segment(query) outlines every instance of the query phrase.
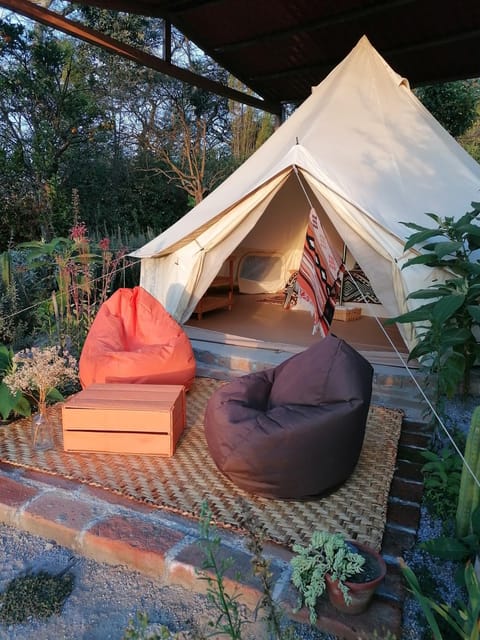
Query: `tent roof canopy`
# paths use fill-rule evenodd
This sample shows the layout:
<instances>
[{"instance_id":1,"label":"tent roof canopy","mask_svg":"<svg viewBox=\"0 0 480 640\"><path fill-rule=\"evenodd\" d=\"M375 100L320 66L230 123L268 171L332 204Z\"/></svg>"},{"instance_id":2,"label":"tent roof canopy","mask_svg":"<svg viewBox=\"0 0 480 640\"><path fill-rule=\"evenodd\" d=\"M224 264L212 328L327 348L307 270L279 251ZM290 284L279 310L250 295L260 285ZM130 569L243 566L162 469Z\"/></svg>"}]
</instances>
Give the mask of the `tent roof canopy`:
<instances>
[{"instance_id":1,"label":"tent roof canopy","mask_svg":"<svg viewBox=\"0 0 480 640\"><path fill-rule=\"evenodd\" d=\"M382 228L384 232L396 238L402 247L408 231L401 221L426 223L425 212L432 211L440 215L462 215L477 197L480 186L480 167L437 122L410 90L408 81L393 70L364 35L349 54L318 86L314 87L310 96L262 146L216 189L179 221L132 254L142 258L167 255L195 239L225 216L234 215L240 205L248 208L247 201L261 198L294 170L311 176L326 189Z\"/></svg>"},{"instance_id":2,"label":"tent roof canopy","mask_svg":"<svg viewBox=\"0 0 480 640\"><path fill-rule=\"evenodd\" d=\"M163 18L176 27L221 65L244 83L266 102L270 110L279 112L281 103L300 103L308 97L312 86L319 84L353 47L364 33L379 52L398 73L408 78L413 85L480 76L480 3L476 0L464 0L457 4L448 0L342 0L315 2L308 0L160 0L78 0L81 4ZM18 11L38 6L27 0L3 0L0 5ZM168 64L168 50L165 57Z\"/></svg>"}]
</instances>

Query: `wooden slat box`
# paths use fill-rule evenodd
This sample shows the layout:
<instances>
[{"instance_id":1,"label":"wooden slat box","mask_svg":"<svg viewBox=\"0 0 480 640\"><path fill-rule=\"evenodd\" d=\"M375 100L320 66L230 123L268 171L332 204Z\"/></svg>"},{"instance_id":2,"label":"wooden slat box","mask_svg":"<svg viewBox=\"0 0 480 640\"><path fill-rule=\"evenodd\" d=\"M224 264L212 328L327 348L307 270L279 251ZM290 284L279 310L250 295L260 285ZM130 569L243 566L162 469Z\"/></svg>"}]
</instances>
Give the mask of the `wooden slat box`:
<instances>
[{"instance_id":1,"label":"wooden slat box","mask_svg":"<svg viewBox=\"0 0 480 640\"><path fill-rule=\"evenodd\" d=\"M361 308L357 307L348 307L336 305L334 312L334 320L347 321L357 320L361 318L362 313Z\"/></svg>"},{"instance_id":2,"label":"wooden slat box","mask_svg":"<svg viewBox=\"0 0 480 640\"><path fill-rule=\"evenodd\" d=\"M185 388L181 385L123 384L93 384L67 400L62 409L64 451L89 451L113 453L149 454L172 457L174 453L177 443L184 429L186 415Z\"/></svg>"}]
</instances>

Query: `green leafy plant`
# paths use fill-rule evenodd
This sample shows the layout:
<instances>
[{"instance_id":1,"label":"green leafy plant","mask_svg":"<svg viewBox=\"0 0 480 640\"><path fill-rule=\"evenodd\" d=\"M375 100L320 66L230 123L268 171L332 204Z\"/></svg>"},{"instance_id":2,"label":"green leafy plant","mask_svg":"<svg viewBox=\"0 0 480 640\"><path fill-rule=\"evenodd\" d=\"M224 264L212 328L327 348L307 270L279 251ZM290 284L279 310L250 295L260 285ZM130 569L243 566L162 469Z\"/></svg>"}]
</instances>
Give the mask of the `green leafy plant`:
<instances>
[{"instance_id":1,"label":"green leafy plant","mask_svg":"<svg viewBox=\"0 0 480 640\"><path fill-rule=\"evenodd\" d=\"M417 87L414 92L428 110L452 136L456 138L464 133L474 123L477 118L478 88L475 81L465 80L450 81Z\"/></svg>"},{"instance_id":2,"label":"green leafy plant","mask_svg":"<svg viewBox=\"0 0 480 640\"><path fill-rule=\"evenodd\" d=\"M480 247L480 227L477 223L480 212L480 203L472 202L473 210L456 220L452 217L443 218L432 213L427 214L437 225L430 229L414 223L402 223L414 232L404 245L405 252L416 245L421 245L421 253L408 260L402 268L420 265L442 269L448 274L444 281L437 280L430 287L410 293L407 299L429 301L411 311L391 319L386 323L415 323L419 339L409 354L409 359L419 359L436 380L436 402L442 394L451 397L462 385L464 393L468 393L470 382L470 372L480 354L480 348L475 333L480 324L480 263L475 257L475 253Z\"/></svg>"},{"instance_id":3,"label":"green leafy plant","mask_svg":"<svg viewBox=\"0 0 480 640\"><path fill-rule=\"evenodd\" d=\"M433 515L446 522L454 518L457 508L462 468L462 460L451 446L444 446L439 452L426 450L421 453L427 461L422 467L424 483L424 495L426 506Z\"/></svg>"},{"instance_id":4,"label":"green leafy plant","mask_svg":"<svg viewBox=\"0 0 480 640\"><path fill-rule=\"evenodd\" d=\"M42 302L38 315L48 327L48 333L55 333L57 342L64 347L71 345L71 350L80 353L85 338L99 308L112 291L112 285L118 269L126 253L127 248L123 247L114 252L110 248L110 239L104 238L95 243L88 236L88 231L85 223L77 222L70 230L69 238L57 237L48 242L32 241L20 245L27 257L27 267L44 273L43 290L48 293ZM78 202L73 208L77 211Z\"/></svg>"},{"instance_id":5,"label":"green leafy plant","mask_svg":"<svg viewBox=\"0 0 480 640\"><path fill-rule=\"evenodd\" d=\"M315 624L317 617L316 607L318 599L323 595L326 589L326 575L329 574L333 580L337 581L346 603L350 601L346 580L362 572L365 558L354 551L345 539L343 535L338 533L332 534L325 531L315 531L312 535L310 542L305 546L298 544L293 545L294 556L291 560L292 573L291 580L300 593L299 607L305 605L308 609L311 624Z\"/></svg>"},{"instance_id":6,"label":"green leafy plant","mask_svg":"<svg viewBox=\"0 0 480 640\"><path fill-rule=\"evenodd\" d=\"M200 515L200 528L201 539L200 544L205 556L202 566L202 571L198 574L199 578L207 582L207 598L219 614L215 621L210 621L209 625L215 632L225 634L233 640L242 640L242 629L249 621L240 602L240 593L236 590L232 595L225 589L225 577L228 570L233 566L232 558L222 559L219 554L220 538L216 533L212 532L211 523L211 512L207 504L203 502Z\"/></svg>"},{"instance_id":7,"label":"green leafy plant","mask_svg":"<svg viewBox=\"0 0 480 640\"><path fill-rule=\"evenodd\" d=\"M59 614L64 603L73 590L74 582L74 575L68 571L63 571L57 575L46 571L41 571L37 573L32 573L14 578L7 586L4 592L0 594L0 620L5 624L9 625L23 622L32 617L44 620L54 614Z\"/></svg>"},{"instance_id":8,"label":"green leafy plant","mask_svg":"<svg viewBox=\"0 0 480 640\"><path fill-rule=\"evenodd\" d=\"M456 515L456 528L458 536L466 536L472 529L472 516L474 512L480 504L480 407L477 407L473 413L467 438L464 456L465 460L462 470L458 503Z\"/></svg>"},{"instance_id":9,"label":"green leafy plant","mask_svg":"<svg viewBox=\"0 0 480 640\"><path fill-rule=\"evenodd\" d=\"M225 585L226 574L234 565L231 557L225 557L221 549L221 541L211 524L212 515L208 503L204 501L201 508L199 529L201 536L199 544L204 554L204 559L201 570L197 572L199 579L207 581L207 597L216 614L214 619L208 621L208 629L206 633L201 629L194 627L185 632L175 633L160 625L157 630L150 631L148 618L145 613L139 613L134 620L130 620L122 640L161 640L187 638L194 640L204 640L208 637L228 637L232 640L242 640L245 628L260 617L265 623L265 640L298 640L299 636L294 625L285 623L286 613L275 601L273 594L272 574L269 561L263 553L263 544L264 534L257 519L243 502L242 507L243 514L239 523L247 529L247 548L252 552L252 573L260 582L262 595L251 617L249 617L247 608L240 603L241 593L237 591L230 594Z\"/></svg>"},{"instance_id":10,"label":"green leafy plant","mask_svg":"<svg viewBox=\"0 0 480 640\"><path fill-rule=\"evenodd\" d=\"M186 635L182 632L176 633L171 631L163 625L160 625L158 629L154 631L149 631L149 623L147 615L144 613L138 613L135 618L130 621L121 640L179 640L193 637L190 635ZM202 640L203 636L195 636L195 640Z\"/></svg>"},{"instance_id":11,"label":"green leafy plant","mask_svg":"<svg viewBox=\"0 0 480 640\"><path fill-rule=\"evenodd\" d=\"M474 561L475 557L480 551L480 507L477 507L471 517L470 532L463 536L444 536L421 543L420 546L431 554L442 559L453 561L465 562L468 560Z\"/></svg>"},{"instance_id":12,"label":"green leafy plant","mask_svg":"<svg viewBox=\"0 0 480 640\"><path fill-rule=\"evenodd\" d=\"M410 589L419 603L425 616L433 635L434 640L444 640L436 616L440 616L449 626L458 637L464 640L479 640L480 636L480 585L472 565L469 561L465 568L464 577L468 598L468 602L457 602L453 605L438 603L424 594L417 577L412 569L405 563L403 559L399 558L400 567Z\"/></svg>"},{"instance_id":13,"label":"green leafy plant","mask_svg":"<svg viewBox=\"0 0 480 640\"><path fill-rule=\"evenodd\" d=\"M267 637L272 640L295 640L297 634L291 625L285 624L285 613L282 608L278 606L273 595L272 573L270 569L270 563L264 554L264 545L265 533L259 520L246 503L242 501L241 506L242 517L240 524L246 529L248 537L246 544L247 548L252 554L251 562L253 575L260 580L262 595L256 607L255 615L259 612L266 624Z\"/></svg>"},{"instance_id":14,"label":"green leafy plant","mask_svg":"<svg viewBox=\"0 0 480 640\"><path fill-rule=\"evenodd\" d=\"M22 310L22 304L27 302L20 298L18 282L18 273L14 267L11 251L0 252L0 341L7 344L12 345L19 344L24 339L28 329L27 323L25 321L25 314Z\"/></svg>"},{"instance_id":15,"label":"green leafy plant","mask_svg":"<svg viewBox=\"0 0 480 640\"><path fill-rule=\"evenodd\" d=\"M4 421L15 415L24 416L28 416L32 413L29 401L20 390L12 391L5 382L4 378L10 369L12 365L14 354L12 349L4 345L0 345L0 415Z\"/></svg>"}]
</instances>

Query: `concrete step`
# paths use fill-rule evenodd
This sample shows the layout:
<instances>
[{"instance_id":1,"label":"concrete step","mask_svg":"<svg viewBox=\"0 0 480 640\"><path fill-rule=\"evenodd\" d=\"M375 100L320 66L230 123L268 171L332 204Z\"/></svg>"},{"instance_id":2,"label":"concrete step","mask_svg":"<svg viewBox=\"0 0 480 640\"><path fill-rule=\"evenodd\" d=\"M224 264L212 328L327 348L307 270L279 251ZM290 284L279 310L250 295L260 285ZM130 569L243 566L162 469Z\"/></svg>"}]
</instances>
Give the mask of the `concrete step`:
<instances>
[{"instance_id":1,"label":"concrete step","mask_svg":"<svg viewBox=\"0 0 480 640\"><path fill-rule=\"evenodd\" d=\"M227 344L190 338L197 363L197 375L225 380L276 366L296 353L304 349L290 345L271 345L245 339L243 344ZM403 410L407 418L414 421L426 421L428 417L428 405L424 398L420 389L426 392L426 384L425 375L415 370L407 370L400 366L372 362L374 373L372 403L379 405ZM368 351L362 355L369 356Z\"/></svg>"}]
</instances>

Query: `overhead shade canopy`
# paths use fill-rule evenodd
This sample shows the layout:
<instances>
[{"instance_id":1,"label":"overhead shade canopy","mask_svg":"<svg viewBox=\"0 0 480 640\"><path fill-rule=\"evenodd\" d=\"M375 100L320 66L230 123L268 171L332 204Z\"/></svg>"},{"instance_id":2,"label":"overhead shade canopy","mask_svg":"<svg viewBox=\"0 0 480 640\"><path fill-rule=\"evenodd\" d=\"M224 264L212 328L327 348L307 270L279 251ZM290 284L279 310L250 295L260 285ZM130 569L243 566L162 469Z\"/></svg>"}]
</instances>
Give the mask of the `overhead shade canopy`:
<instances>
[{"instance_id":1,"label":"overhead shade canopy","mask_svg":"<svg viewBox=\"0 0 480 640\"><path fill-rule=\"evenodd\" d=\"M337 0L333 1L285 0L80 0L80 4L162 18L176 27L222 66L243 82L265 102L267 109L279 113L282 102L300 103L310 95L311 87L319 84L365 34L379 52L398 73L408 78L412 86L450 80L480 77L480 2L473 0L454 2L450 0ZM0 5L24 13L38 6L27 0L2 0ZM168 73L168 66L161 72Z\"/></svg>"}]
</instances>

